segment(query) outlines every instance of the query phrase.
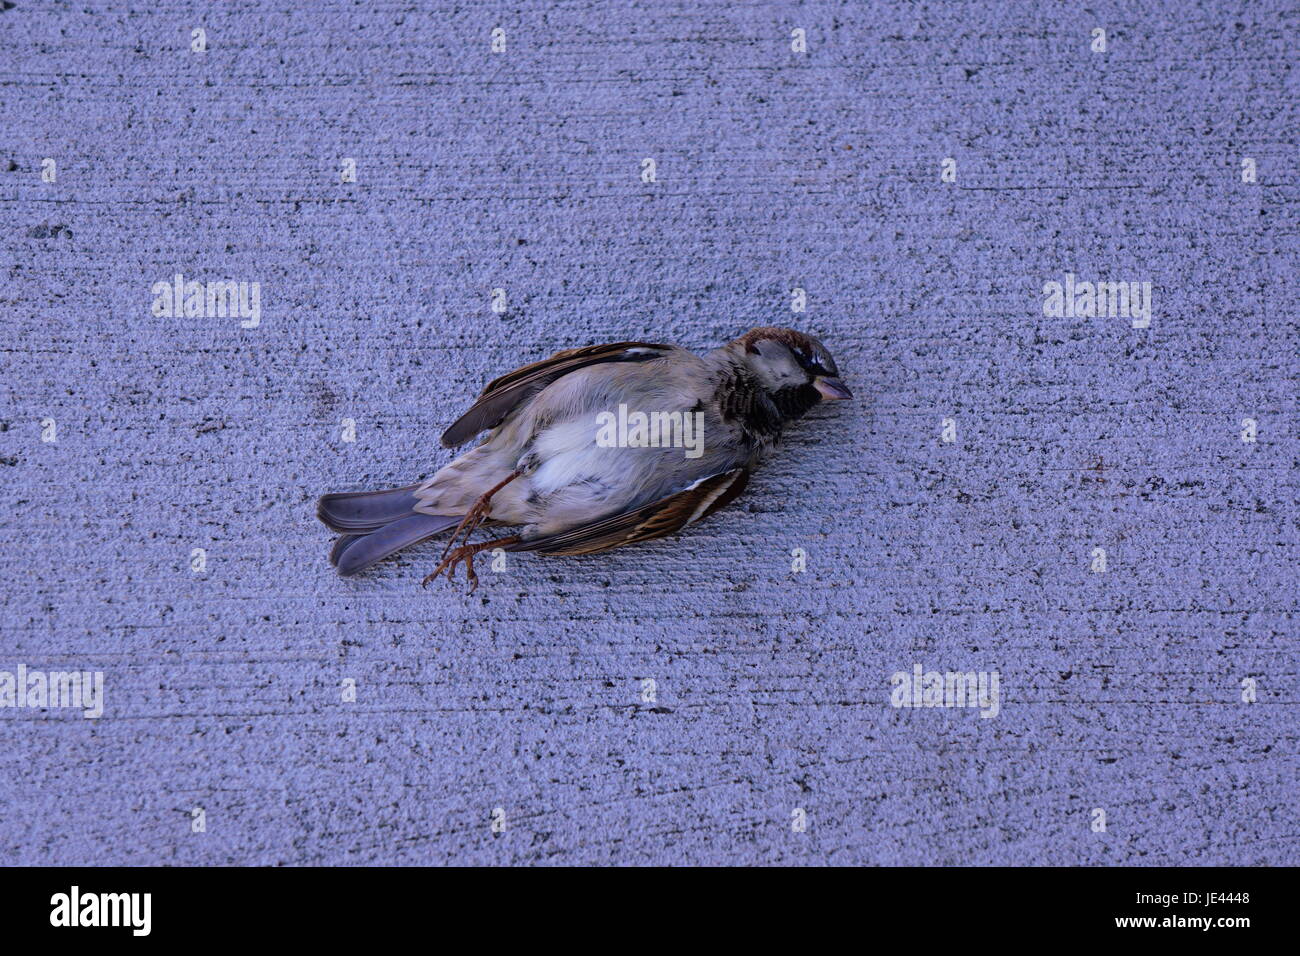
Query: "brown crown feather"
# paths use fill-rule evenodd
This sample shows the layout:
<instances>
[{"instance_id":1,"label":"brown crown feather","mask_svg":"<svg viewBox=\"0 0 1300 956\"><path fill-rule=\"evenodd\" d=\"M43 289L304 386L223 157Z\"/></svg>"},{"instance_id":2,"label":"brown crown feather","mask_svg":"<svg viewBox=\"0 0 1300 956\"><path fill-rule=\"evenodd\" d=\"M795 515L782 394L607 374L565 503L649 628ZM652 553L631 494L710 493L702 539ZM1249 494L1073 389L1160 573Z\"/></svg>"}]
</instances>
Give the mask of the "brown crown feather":
<instances>
[{"instance_id":1,"label":"brown crown feather","mask_svg":"<svg viewBox=\"0 0 1300 956\"><path fill-rule=\"evenodd\" d=\"M813 351L813 346L808 336L801 332L790 328L769 326L753 328L735 341L750 352L756 351L755 346L757 342L764 340L773 340L786 345L792 349L800 349L809 354Z\"/></svg>"}]
</instances>

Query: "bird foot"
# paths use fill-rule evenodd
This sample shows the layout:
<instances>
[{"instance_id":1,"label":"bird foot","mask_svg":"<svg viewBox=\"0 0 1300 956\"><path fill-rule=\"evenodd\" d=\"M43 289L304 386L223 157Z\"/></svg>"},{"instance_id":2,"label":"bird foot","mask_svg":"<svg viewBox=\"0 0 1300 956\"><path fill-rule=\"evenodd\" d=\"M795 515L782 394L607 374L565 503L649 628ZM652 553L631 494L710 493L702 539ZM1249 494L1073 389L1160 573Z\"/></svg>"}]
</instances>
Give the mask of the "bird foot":
<instances>
[{"instance_id":1,"label":"bird foot","mask_svg":"<svg viewBox=\"0 0 1300 956\"><path fill-rule=\"evenodd\" d=\"M434 570L423 579L422 588L426 586L446 570L448 582L453 582L456 566L463 561L466 569L466 581L470 586L467 593L473 594L478 585L478 577L474 569L473 556L483 551L519 542L517 534L473 545L466 544L451 550Z\"/></svg>"},{"instance_id":2,"label":"bird foot","mask_svg":"<svg viewBox=\"0 0 1300 956\"><path fill-rule=\"evenodd\" d=\"M478 578L473 565L473 554L476 553L474 546L467 545L456 548L445 554L440 564L422 580L422 588L426 586L446 570L448 582L453 582L456 566L463 560L466 565L466 580L470 585L468 593L472 593L477 588Z\"/></svg>"},{"instance_id":3,"label":"bird foot","mask_svg":"<svg viewBox=\"0 0 1300 956\"><path fill-rule=\"evenodd\" d=\"M450 555L459 539L463 546L467 546L470 538L475 530L488 518L492 496L523 473L519 471L515 471L502 481L480 496L468 510L450 537L443 553L444 560ZM472 563L467 563L467 568L472 575Z\"/></svg>"}]
</instances>

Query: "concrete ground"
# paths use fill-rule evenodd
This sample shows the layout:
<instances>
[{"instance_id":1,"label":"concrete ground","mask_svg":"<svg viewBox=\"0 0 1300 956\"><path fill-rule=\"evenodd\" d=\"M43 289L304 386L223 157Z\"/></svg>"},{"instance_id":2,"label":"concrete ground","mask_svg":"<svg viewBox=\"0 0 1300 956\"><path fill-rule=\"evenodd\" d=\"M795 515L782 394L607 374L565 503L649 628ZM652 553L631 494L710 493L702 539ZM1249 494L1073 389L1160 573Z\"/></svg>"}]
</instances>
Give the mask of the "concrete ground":
<instances>
[{"instance_id":1,"label":"concrete ground","mask_svg":"<svg viewBox=\"0 0 1300 956\"><path fill-rule=\"evenodd\" d=\"M1287 864L1300 863L1297 714L1297 9L1290 3L930 3L630 2L135 4L13 2L0 15L0 356L0 670L102 672L103 717L67 707L0 707L0 862L78 864ZM772 322L800 326L825 340L859 399L813 412L733 507L676 539L575 560L514 555L475 592L419 585L438 549L421 546L357 580L335 577L313 503L321 492L407 484L451 460L436 439L489 378L560 348L639 337L703 349ZM924 671L998 674L998 710L893 707L891 677ZM1150 282L1151 318L1044 314L1045 283ZM258 318L165 314L154 285L185 280L259 282Z\"/></svg>"}]
</instances>

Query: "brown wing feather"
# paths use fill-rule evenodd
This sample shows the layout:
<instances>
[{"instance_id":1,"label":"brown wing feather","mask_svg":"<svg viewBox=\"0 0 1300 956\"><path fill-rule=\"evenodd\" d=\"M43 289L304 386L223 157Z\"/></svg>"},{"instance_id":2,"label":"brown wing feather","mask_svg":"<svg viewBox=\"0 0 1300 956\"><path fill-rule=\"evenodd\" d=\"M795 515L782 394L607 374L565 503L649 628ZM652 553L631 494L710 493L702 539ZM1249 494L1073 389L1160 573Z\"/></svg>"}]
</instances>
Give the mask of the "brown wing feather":
<instances>
[{"instance_id":1,"label":"brown wing feather","mask_svg":"<svg viewBox=\"0 0 1300 956\"><path fill-rule=\"evenodd\" d=\"M444 447L456 447L486 429L495 427L522 402L564 375L591 365L612 361L644 361L667 353L674 347L662 344L638 342L621 342L561 351L544 360L522 367L490 381L473 406L445 431L441 440Z\"/></svg>"},{"instance_id":2,"label":"brown wing feather","mask_svg":"<svg viewBox=\"0 0 1300 956\"><path fill-rule=\"evenodd\" d=\"M530 551L553 555L573 555L594 553L633 543L651 540L673 533L696 521L704 519L739 496L749 480L749 469L742 467L706 478L683 490L638 508L574 529L535 540L521 542L507 550Z\"/></svg>"}]
</instances>

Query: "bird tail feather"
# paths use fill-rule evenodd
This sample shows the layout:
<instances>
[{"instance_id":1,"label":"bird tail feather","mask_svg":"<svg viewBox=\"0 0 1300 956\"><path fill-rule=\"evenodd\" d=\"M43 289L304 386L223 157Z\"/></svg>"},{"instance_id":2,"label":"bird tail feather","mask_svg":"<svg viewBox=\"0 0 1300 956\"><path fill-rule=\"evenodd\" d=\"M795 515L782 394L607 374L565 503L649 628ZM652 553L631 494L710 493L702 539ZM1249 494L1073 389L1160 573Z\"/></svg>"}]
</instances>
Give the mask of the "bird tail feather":
<instances>
[{"instance_id":1,"label":"bird tail feather","mask_svg":"<svg viewBox=\"0 0 1300 956\"><path fill-rule=\"evenodd\" d=\"M351 576L361 572L404 548L423 541L459 524L462 516L430 515L416 513L401 517L368 534L346 534L335 543L330 558L341 576Z\"/></svg>"},{"instance_id":2,"label":"bird tail feather","mask_svg":"<svg viewBox=\"0 0 1300 956\"><path fill-rule=\"evenodd\" d=\"M327 494L321 497L318 502L317 513L320 520L333 530L345 534L365 534L379 529L403 517L412 514L419 501L414 493L421 486L417 484L398 489L361 492Z\"/></svg>"}]
</instances>

